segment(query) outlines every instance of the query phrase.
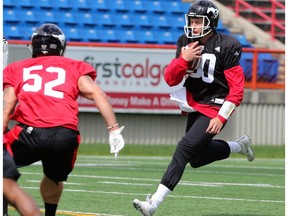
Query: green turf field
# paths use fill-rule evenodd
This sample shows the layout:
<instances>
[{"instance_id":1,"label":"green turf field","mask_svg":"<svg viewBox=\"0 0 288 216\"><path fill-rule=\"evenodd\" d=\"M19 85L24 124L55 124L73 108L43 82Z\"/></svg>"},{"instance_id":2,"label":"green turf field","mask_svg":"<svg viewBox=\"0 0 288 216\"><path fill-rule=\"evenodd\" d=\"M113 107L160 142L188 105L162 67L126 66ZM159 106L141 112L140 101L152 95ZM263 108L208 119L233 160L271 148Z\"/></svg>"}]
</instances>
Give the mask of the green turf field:
<instances>
[{"instance_id":1,"label":"green turf field","mask_svg":"<svg viewBox=\"0 0 288 216\"><path fill-rule=\"evenodd\" d=\"M176 188L159 208L155 216L280 216L285 215L284 208L285 191L284 160L281 155L285 153L281 151L277 153L270 152L271 156L266 158L261 156L268 154L266 150L259 151L259 157L250 163L242 156L237 156L196 169L187 166L182 179ZM65 189L58 207L58 215L66 215L85 216L89 215L132 216L140 215L132 206L133 198L145 199L146 195L154 192L170 160L170 156L148 156L144 155L132 156L129 152L129 146L116 161L112 155L92 155L94 149L90 147L89 154L85 151L87 146L83 145L80 149L75 168L65 185ZM22 175L18 183L29 193L33 196L43 211L43 206L38 188L42 177L42 170L40 163L20 169ZM169 154L175 148L155 146L156 152L161 148ZM10 208L10 216L18 215L14 210ZM153 146L148 147L153 151ZM276 153L278 158L274 158Z\"/></svg>"}]
</instances>

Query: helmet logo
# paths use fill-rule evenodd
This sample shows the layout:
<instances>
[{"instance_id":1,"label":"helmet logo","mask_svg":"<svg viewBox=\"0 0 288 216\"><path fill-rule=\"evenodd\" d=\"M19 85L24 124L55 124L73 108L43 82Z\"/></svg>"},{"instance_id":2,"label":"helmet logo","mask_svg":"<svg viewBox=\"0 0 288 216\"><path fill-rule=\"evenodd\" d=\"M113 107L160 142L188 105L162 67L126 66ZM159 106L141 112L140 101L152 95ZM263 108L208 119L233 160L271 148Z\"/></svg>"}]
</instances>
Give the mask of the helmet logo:
<instances>
[{"instance_id":1,"label":"helmet logo","mask_svg":"<svg viewBox=\"0 0 288 216\"><path fill-rule=\"evenodd\" d=\"M208 9L207 7L207 13L208 15L211 11L212 13L214 18L217 18L219 16L219 12L218 9L217 9L213 7L209 7Z\"/></svg>"},{"instance_id":2,"label":"helmet logo","mask_svg":"<svg viewBox=\"0 0 288 216\"><path fill-rule=\"evenodd\" d=\"M43 45L42 43L41 47L44 51L45 49L46 51L47 45Z\"/></svg>"}]
</instances>

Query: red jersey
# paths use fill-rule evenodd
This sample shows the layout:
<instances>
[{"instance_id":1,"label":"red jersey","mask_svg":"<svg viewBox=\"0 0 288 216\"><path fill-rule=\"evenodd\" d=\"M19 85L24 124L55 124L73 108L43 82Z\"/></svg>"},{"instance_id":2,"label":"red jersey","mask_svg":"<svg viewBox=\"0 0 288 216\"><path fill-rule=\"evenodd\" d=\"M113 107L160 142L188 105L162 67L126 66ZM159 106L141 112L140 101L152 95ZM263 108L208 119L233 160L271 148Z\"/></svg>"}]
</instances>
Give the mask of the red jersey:
<instances>
[{"instance_id":1,"label":"red jersey","mask_svg":"<svg viewBox=\"0 0 288 216\"><path fill-rule=\"evenodd\" d=\"M14 87L18 102L14 112L9 118L13 120L30 126L48 128L59 126L65 127L77 130L78 126L78 106L77 99L79 95L78 82L79 78L84 75L89 75L94 81L96 78L96 70L90 65L82 61L75 60L60 56L44 56L42 57L32 58L12 63L4 69L3 82L3 88L10 86Z\"/></svg>"}]
</instances>

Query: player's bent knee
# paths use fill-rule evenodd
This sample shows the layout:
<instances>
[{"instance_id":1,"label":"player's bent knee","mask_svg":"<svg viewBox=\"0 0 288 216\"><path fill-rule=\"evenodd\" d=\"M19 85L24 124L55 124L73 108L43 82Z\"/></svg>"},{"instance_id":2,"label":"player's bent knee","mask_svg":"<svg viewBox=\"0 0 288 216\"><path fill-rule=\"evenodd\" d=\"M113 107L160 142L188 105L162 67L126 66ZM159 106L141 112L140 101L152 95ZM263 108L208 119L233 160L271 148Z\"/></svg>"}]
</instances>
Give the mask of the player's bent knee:
<instances>
[{"instance_id":1,"label":"player's bent knee","mask_svg":"<svg viewBox=\"0 0 288 216\"><path fill-rule=\"evenodd\" d=\"M202 166L199 164L199 163L191 162L189 163L192 168L198 168Z\"/></svg>"}]
</instances>

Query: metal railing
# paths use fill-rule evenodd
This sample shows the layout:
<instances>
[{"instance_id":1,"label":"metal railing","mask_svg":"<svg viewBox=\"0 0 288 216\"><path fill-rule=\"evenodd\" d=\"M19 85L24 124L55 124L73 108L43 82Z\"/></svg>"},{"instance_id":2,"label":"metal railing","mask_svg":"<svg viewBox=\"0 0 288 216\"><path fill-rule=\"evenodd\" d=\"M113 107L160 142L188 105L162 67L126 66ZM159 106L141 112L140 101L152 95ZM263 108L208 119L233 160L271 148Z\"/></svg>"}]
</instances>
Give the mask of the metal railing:
<instances>
[{"instance_id":1,"label":"metal railing","mask_svg":"<svg viewBox=\"0 0 288 216\"><path fill-rule=\"evenodd\" d=\"M245 8L245 9L249 9L259 16L265 21L267 21L271 23L270 32L272 39L273 40L275 40L276 30L276 28L278 28L283 31L284 34L285 32L285 26L280 23L276 18L276 9L279 8L285 10L285 5L275 0L270 0L271 4L271 17L262 12L260 8L255 7L243 0L236 0L235 5L235 10L236 16L240 16L241 8L241 6Z\"/></svg>"},{"instance_id":2,"label":"metal railing","mask_svg":"<svg viewBox=\"0 0 288 216\"><path fill-rule=\"evenodd\" d=\"M264 82L258 81L258 58L260 53L280 54L285 54L285 50L274 50L262 48L243 48L243 52L249 52L253 53L252 68L252 76L251 81L248 82L247 80L245 83L245 88L250 88L253 90L255 90L259 88L266 89L285 89L285 83L272 82Z\"/></svg>"}]
</instances>

